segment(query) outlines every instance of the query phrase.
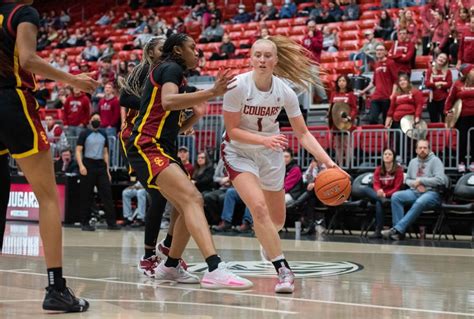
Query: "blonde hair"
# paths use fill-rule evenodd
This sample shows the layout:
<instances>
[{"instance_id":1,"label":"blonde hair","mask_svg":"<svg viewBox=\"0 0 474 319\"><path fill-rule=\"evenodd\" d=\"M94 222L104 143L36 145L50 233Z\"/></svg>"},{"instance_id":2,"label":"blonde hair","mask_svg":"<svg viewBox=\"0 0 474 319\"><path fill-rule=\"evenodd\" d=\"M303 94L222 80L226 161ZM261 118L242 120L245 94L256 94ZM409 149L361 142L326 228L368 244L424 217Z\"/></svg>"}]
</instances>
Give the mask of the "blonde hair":
<instances>
[{"instance_id":1,"label":"blonde hair","mask_svg":"<svg viewBox=\"0 0 474 319\"><path fill-rule=\"evenodd\" d=\"M139 97L141 97L146 80L145 82L141 80L143 72L147 72L147 76L151 70L152 66L157 63L152 56L155 47L165 42L166 38L165 36L157 36L150 39L145 45L143 49L142 58L140 62L125 79L119 79L119 85L122 90L127 93Z\"/></svg>"},{"instance_id":2,"label":"blonde hair","mask_svg":"<svg viewBox=\"0 0 474 319\"><path fill-rule=\"evenodd\" d=\"M410 77L408 74L404 73L400 73L398 76L397 81L396 93L400 94L404 93L408 93L412 91L413 88L411 83L410 81ZM399 82L401 78L406 78L406 79L408 83L407 90L405 91L402 90L399 84Z\"/></svg>"},{"instance_id":3,"label":"blonde hair","mask_svg":"<svg viewBox=\"0 0 474 319\"><path fill-rule=\"evenodd\" d=\"M314 86L320 86L319 82L316 77L321 75L319 68L319 64L311 59L311 52L288 37L278 36L271 36L267 39L262 39L258 40L253 44L252 49L253 50L254 46L260 43L266 43L270 42L275 47L277 54L278 62L274 70L274 74L279 77L284 78L292 82L302 89L308 89L310 84Z\"/></svg>"}]
</instances>

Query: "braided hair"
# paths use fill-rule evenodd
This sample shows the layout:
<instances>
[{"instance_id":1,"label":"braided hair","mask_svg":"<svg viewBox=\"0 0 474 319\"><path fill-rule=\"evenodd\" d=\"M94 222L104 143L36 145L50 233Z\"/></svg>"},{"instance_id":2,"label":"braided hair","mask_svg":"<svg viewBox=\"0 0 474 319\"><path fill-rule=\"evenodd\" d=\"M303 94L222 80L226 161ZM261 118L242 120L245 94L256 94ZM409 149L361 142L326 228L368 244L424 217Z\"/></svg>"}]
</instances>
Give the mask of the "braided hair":
<instances>
[{"instance_id":1,"label":"braided hair","mask_svg":"<svg viewBox=\"0 0 474 319\"><path fill-rule=\"evenodd\" d=\"M163 46L162 63L169 61L175 62L181 66L185 69L187 69L186 63L182 57L176 54L174 50L175 46L182 46L186 40L192 39L185 33L177 33L171 35L165 42Z\"/></svg>"}]
</instances>

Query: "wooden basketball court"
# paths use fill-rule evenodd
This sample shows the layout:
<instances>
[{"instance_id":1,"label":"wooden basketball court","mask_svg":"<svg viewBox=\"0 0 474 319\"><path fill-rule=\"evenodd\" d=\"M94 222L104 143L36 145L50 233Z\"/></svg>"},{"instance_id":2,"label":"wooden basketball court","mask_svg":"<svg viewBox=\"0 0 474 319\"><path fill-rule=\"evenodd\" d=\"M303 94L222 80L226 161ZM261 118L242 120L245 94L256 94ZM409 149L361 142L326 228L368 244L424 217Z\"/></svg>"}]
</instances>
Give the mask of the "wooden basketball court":
<instances>
[{"instance_id":1,"label":"wooden basketball court","mask_svg":"<svg viewBox=\"0 0 474 319\"><path fill-rule=\"evenodd\" d=\"M439 246L436 242L411 240L401 245L381 241L374 243L353 238L354 242L342 241L343 237L326 238L322 240L296 240L291 232L283 242L284 252L297 275L296 292L292 295L276 295L273 291L275 281L273 267L260 261L259 246L255 238L231 236L214 236L219 254L227 261L232 262L232 267L252 280L255 285L252 290L240 292L203 290L197 285L176 285L155 281L137 273L136 264L142 253L143 232L134 230L111 231L99 230L93 233L86 233L74 228L64 228L64 269L68 283L77 293L91 301L90 311L80 314L62 314L52 316L40 309L46 283L45 268L41 254L38 225L9 223L0 262L0 318L189 318L365 318L474 318L474 252L470 242L455 242L457 248ZM203 259L192 241L184 256L192 271L199 273L203 271ZM452 246L450 242L443 246Z\"/></svg>"}]
</instances>

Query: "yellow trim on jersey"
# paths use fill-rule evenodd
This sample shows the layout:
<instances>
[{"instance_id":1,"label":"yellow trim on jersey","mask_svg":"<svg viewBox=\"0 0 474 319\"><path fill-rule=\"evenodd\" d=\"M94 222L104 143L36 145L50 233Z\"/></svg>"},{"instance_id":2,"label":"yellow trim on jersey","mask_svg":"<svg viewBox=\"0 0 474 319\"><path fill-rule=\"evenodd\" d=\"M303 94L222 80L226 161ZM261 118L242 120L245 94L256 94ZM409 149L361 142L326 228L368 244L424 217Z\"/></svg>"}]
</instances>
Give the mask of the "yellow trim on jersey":
<instances>
[{"instance_id":1,"label":"yellow trim on jersey","mask_svg":"<svg viewBox=\"0 0 474 319\"><path fill-rule=\"evenodd\" d=\"M17 45L15 43L14 54L14 73L16 80L17 83L16 84L17 87L21 87L22 86L22 82L21 78L19 74L19 54Z\"/></svg>"},{"instance_id":2,"label":"yellow trim on jersey","mask_svg":"<svg viewBox=\"0 0 474 319\"><path fill-rule=\"evenodd\" d=\"M149 160L144 153L141 148L138 144L138 142L142 134L141 132L146 122L146 121L150 115L152 107L156 97L158 90L157 86L153 88L151 99L147 107L147 110L140 125L138 129L139 133L135 139L134 142L134 146L137 148L138 152L142 157L146 163L148 168L150 177L149 177L147 181L148 187L158 189L159 191L159 186L151 184L151 180L153 179L153 173L151 168L151 164Z\"/></svg>"},{"instance_id":3,"label":"yellow trim on jersey","mask_svg":"<svg viewBox=\"0 0 474 319\"><path fill-rule=\"evenodd\" d=\"M120 143L122 147L122 149L127 160L128 162L128 156L124 139L123 138L123 131L120 131L119 136ZM133 171L132 167L131 166L129 162L128 169L128 174L131 175Z\"/></svg>"},{"instance_id":4,"label":"yellow trim on jersey","mask_svg":"<svg viewBox=\"0 0 474 319\"><path fill-rule=\"evenodd\" d=\"M159 143L155 144L157 145L157 149L166 157L170 159L174 162L176 162L176 160L171 156L166 153L160 145Z\"/></svg>"},{"instance_id":5,"label":"yellow trim on jersey","mask_svg":"<svg viewBox=\"0 0 474 319\"><path fill-rule=\"evenodd\" d=\"M38 147L38 134L29 113L25 97L23 93L20 89L16 89L18 95L21 101L24 113L27 119L33 134L33 148L30 150L26 152L19 154L12 154L12 158L19 159L24 158L35 154L39 152Z\"/></svg>"},{"instance_id":6,"label":"yellow trim on jersey","mask_svg":"<svg viewBox=\"0 0 474 319\"><path fill-rule=\"evenodd\" d=\"M155 137L157 139L159 139L161 136L164 125L167 119L171 112L172 111L166 111L165 114L162 119L159 125L157 133Z\"/></svg>"},{"instance_id":7,"label":"yellow trim on jersey","mask_svg":"<svg viewBox=\"0 0 474 319\"><path fill-rule=\"evenodd\" d=\"M3 150L0 150L0 155L4 155L9 153L9 150L7 149Z\"/></svg>"}]
</instances>

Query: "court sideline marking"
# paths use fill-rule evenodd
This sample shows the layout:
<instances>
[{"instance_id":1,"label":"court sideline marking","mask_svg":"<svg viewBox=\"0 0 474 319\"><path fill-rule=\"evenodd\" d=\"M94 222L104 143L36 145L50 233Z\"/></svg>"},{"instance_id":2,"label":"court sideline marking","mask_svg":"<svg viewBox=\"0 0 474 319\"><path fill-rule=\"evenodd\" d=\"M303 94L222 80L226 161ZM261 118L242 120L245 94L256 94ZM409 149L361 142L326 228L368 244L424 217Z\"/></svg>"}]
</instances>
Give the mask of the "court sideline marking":
<instances>
[{"instance_id":1,"label":"court sideline marking","mask_svg":"<svg viewBox=\"0 0 474 319\"><path fill-rule=\"evenodd\" d=\"M331 301L314 299L294 298L279 296L274 296L254 294L250 293L225 290L210 290L198 288L188 288L173 286L160 286L144 283L137 283L122 281L109 280L81 277L69 276L65 276L65 278L79 280L100 282L130 285L138 285L156 288L162 288L175 289L189 291L203 291L221 294L237 295L242 296L283 300L313 303L324 304L347 306L362 307L380 309L387 309L401 311L408 311L425 313L436 314L455 315L468 317L472 318L472 313L468 313L444 311L424 309L390 306L367 304L352 303L348 302ZM45 277L48 275L39 273L16 271L0 270L0 272L5 272Z\"/></svg>"}]
</instances>

